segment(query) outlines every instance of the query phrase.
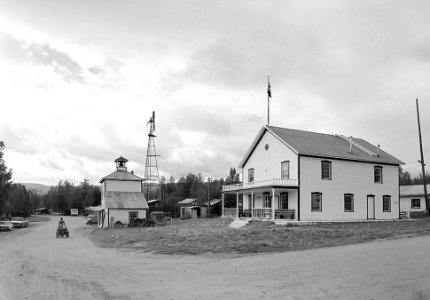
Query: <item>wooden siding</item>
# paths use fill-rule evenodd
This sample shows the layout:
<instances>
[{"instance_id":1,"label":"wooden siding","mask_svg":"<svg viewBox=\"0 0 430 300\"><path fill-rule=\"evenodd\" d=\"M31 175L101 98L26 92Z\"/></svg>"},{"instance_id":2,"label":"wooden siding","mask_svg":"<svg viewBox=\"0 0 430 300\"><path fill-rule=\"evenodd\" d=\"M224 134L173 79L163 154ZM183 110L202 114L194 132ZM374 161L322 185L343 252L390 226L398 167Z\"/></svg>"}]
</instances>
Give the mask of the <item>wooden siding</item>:
<instances>
[{"instance_id":1,"label":"wooden siding","mask_svg":"<svg viewBox=\"0 0 430 300\"><path fill-rule=\"evenodd\" d=\"M129 213L130 211L134 211L138 212L138 218L141 219L145 219L146 217L146 210L131 209L129 210L113 209L109 209L109 225L111 226L115 225L111 223L113 216L113 222L121 221L124 225L129 223ZM106 213L104 223L104 227L108 227L108 214L106 209Z\"/></svg>"},{"instance_id":2,"label":"wooden siding","mask_svg":"<svg viewBox=\"0 0 430 300\"><path fill-rule=\"evenodd\" d=\"M242 169L242 176L243 182L248 182L248 169L254 168L254 181L266 180L268 179L281 178L281 162L286 161L290 161L290 169L289 171L290 179L298 179L298 156L283 143L269 132L267 130ZM269 144L269 149L265 151L265 145Z\"/></svg>"},{"instance_id":3,"label":"wooden siding","mask_svg":"<svg viewBox=\"0 0 430 300\"><path fill-rule=\"evenodd\" d=\"M127 192L141 192L141 182L139 181L128 181L110 180L106 180L105 183L105 191Z\"/></svg>"},{"instance_id":4,"label":"wooden siding","mask_svg":"<svg viewBox=\"0 0 430 300\"><path fill-rule=\"evenodd\" d=\"M391 165L383 165L383 184L374 183L374 164L331 159L325 159L310 157L300 157L300 220L307 221L332 220L360 220L367 219L367 195L371 194L375 195L375 219L398 219L399 215L399 190L398 167ZM322 212L311 212L311 193L318 192L322 193ZM332 180L321 180L321 160L331 161L332 167ZM354 212L344 212L344 194L349 193L354 194ZM383 195L391 195L391 212L383 212L382 203L382 199Z\"/></svg>"},{"instance_id":5,"label":"wooden siding","mask_svg":"<svg viewBox=\"0 0 430 300\"><path fill-rule=\"evenodd\" d=\"M412 212L421 212L426 210L425 197L423 196L403 196L401 197L400 198L400 209L401 211ZM420 199L420 208L412 208L411 205L412 199Z\"/></svg>"}]
</instances>

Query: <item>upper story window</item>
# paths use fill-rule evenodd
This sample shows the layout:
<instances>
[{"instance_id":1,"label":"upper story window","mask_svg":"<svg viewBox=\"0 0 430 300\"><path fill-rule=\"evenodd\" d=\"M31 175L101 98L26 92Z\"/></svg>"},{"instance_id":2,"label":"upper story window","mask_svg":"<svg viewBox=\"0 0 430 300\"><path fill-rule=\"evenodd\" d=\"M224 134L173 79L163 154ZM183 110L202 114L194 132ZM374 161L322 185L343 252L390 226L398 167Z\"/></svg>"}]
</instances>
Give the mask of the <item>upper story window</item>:
<instances>
[{"instance_id":1,"label":"upper story window","mask_svg":"<svg viewBox=\"0 0 430 300\"><path fill-rule=\"evenodd\" d=\"M421 203L420 199L411 199L411 208L414 209L420 209L420 201Z\"/></svg>"},{"instance_id":2,"label":"upper story window","mask_svg":"<svg viewBox=\"0 0 430 300\"><path fill-rule=\"evenodd\" d=\"M374 169L374 183L381 183L382 185L383 181L383 168L380 166L375 166Z\"/></svg>"},{"instance_id":3,"label":"upper story window","mask_svg":"<svg viewBox=\"0 0 430 300\"><path fill-rule=\"evenodd\" d=\"M353 194L347 193L348 194L344 194L344 211L347 212L353 212L354 210L354 196Z\"/></svg>"},{"instance_id":4,"label":"upper story window","mask_svg":"<svg viewBox=\"0 0 430 300\"><path fill-rule=\"evenodd\" d=\"M383 212L391 212L391 196L389 195L384 195L383 198Z\"/></svg>"},{"instance_id":5,"label":"upper story window","mask_svg":"<svg viewBox=\"0 0 430 300\"><path fill-rule=\"evenodd\" d=\"M288 161L283 161L281 164L281 179L289 179L289 168L290 162Z\"/></svg>"},{"instance_id":6,"label":"upper story window","mask_svg":"<svg viewBox=\"0 0 430 300\"><path fill-rule=\"evenodd\" d=\"M331 180L332 178L332 171L331 162L329 161L322 161L321 164L321 177L322 179Z\"/></svg>"},{"instance_id":7,"label":"upper story window","mask_svg":"<svg viewBox=\"0 0 430 300\"><path fill-rule=\"evenodd\" d=\"M249 170L248 168L248 182L253 182L254 180L254 168L250 168Z\"/></svg>"},{"instance_id":8,"label":"upper story window","mask_svg":"<svg viewBox=\"0 0 430 300\"><path fill-rule=\"evenodd\" d=\"M316 192L312 193L311 194L311 211L322 211L322 193Z\"/></svg>"}]
</instances>

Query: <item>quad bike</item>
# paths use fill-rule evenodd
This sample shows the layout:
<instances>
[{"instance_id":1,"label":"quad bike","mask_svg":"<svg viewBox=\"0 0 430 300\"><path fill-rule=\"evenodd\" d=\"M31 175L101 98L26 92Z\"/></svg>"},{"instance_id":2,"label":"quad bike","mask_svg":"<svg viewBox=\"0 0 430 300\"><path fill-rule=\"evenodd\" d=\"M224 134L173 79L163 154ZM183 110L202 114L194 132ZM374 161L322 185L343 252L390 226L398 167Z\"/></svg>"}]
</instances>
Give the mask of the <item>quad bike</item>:
<instances>
[{"instance_id":1,"label":"quad bike","mask_svg":"<svg viewBox=\"0 0 430 300\"><path fill-rule=\"evenodd\" d=\"M56 238L63 237L69 238L69 232L66 226L64 225L62 226L58 226L57 229L56 234Z\"/></svg>"}]
</instances>

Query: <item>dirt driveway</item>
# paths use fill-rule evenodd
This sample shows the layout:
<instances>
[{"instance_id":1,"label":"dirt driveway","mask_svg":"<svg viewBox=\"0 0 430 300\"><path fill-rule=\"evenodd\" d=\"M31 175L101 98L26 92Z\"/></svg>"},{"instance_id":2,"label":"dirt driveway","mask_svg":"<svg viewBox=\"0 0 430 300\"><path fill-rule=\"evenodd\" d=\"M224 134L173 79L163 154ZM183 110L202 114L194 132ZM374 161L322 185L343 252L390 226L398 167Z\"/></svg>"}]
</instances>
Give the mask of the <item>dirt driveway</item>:
<instances>
[{"instance_id":1,"label":"dirt driveway","mask_svg":"<svg viewBox=\"0 0 430 300\"><path fill-rule=\"evenodd\" d=\"M17 230L10 233L0 232L0 299L188 299L395 299L430 299L430 261L429 257L430 237L424 237L373 242L364 244L287 253L245 256L225 256L215 255L193 256L172 256L143 254L128 250L117 250L97 248L85 236L92 229L84 225L85 220L81 217L65 217L70 230L70 239L55 239L56 217L47 222L34 223L28 228Z\"/></svg>"}]
</instances>

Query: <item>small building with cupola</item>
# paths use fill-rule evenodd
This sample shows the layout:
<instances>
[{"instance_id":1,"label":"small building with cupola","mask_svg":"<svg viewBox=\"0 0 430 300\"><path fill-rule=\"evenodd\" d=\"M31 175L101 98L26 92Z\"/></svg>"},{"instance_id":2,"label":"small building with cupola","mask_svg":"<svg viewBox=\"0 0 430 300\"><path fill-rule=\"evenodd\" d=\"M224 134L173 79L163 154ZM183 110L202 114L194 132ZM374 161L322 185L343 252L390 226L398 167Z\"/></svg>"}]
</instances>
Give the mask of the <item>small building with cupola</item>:
<instances>
[{"instance_id":1,"label":"small building with cupola","mask_svg":"<svg viewBox=\"0 0 430 300\"><path fill-rule=\"evenodd\" d=\"M147 219L149 208L143 192L143 187L142 183L144 179L127 170L127 159L121 156L114 161L116 165L116 170L112 173L104 177L100 181L102 194L101 201L101 209L99 212L99 228L115 226L116 225L126 225L131 223L136 219Z\"/></svg>"}]
</instances>

